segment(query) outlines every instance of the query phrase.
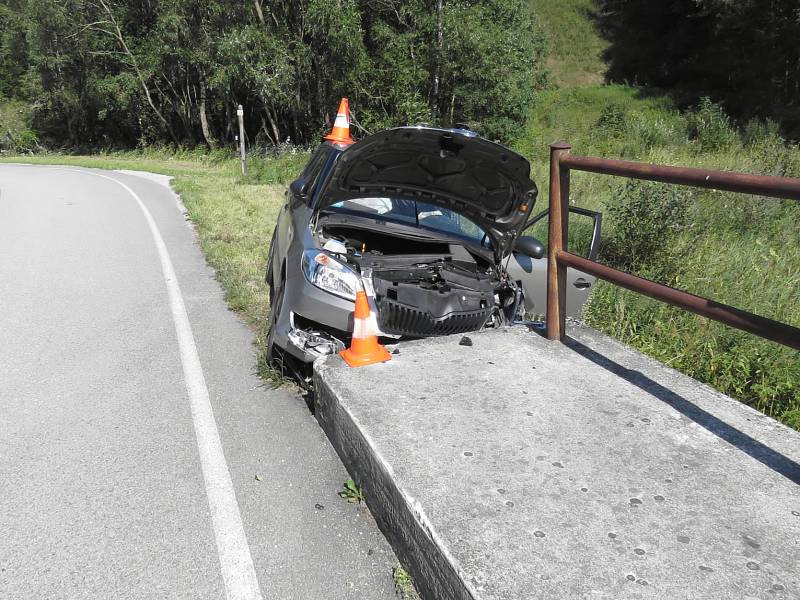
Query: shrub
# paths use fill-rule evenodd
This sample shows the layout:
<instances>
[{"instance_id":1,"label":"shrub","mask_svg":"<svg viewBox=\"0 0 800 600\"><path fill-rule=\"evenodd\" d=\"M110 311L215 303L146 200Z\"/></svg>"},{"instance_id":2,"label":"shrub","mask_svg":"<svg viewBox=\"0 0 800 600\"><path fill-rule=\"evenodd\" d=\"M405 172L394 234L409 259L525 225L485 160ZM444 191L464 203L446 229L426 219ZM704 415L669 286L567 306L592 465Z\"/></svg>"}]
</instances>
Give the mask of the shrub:
<instances>
[{"instance_id":1,"label":"shrub","mask_svg":"<svg viewBox=\"0 0 800 600\"><path fill-rule=\"evenodd\" d=\"M15 154L25 154L35 152L39 147L39 139L35 131L30 128L30 107L21 102L5 100L0 96L0 152Z\"/></svg>"},{"instance_id":2,"label":"shrub","mask_svg":"<svg viewBox=\"0 0 800 600\"><path fill-rule=\"evenodd\" d=\"M386 126L397 125L411 125L429 122L431 118L430 110L426 102L417 94L411 94L401 99L398 104L398 113L396 117L396 123L387 123Z\"/></svg>"},{"instance_id":3,"label":"shrub","mask_svg":"<svg viewBox=\"0 0 800 600\"><path fill-rule=\"evenodd\" d=\"M6 132L4 138L0 140L0 150L8 152L12 154L30 154L36 151L39 146L39 140L37 134L33 131L29 129L24 129L11 132Z\"/></svg>"},{"instance_id":4,"label":"shrub","mask_svg":"<svg viewBox=\"0 0 800 600\"><path fill-rule=\"evenodd\" d=\"M745 124L742 133L742 140L744 145L749 147L759 142L777 140L781 140L780 127L777 122L771 119L762 120L760 119L752 119Z\"/></svg>"},{"instance_id":5,"label":"shrub","mask_svg":"<svg viewBox=\"0 0 800 600\"><path fill-rule=\"evenodd\" d=\"M800 149L796 145L788 144L779 137L766 136L750 138L748 149L748 157L754 171L761 173L779 176L794 177L800 177Z\"/></svg>"},{"instance_id":6,"label":"shrub","mask_svg":"<svg viewBox=\"0 0 800 600\"><path fill-rule=\"evenodd\" d=\"M686 140L682 125L682 120L676 116L672 118L665 116L654 116L647 114L640 114L634 113L628 120L626 130L626 139L629 144L645 151L655 148L683 144Z\"/></svg>"},{"instance_id":7,"label":"shrub","mask_svg":"<svg viewBox=\"0 0 800 600\"><path fill-rule=\"evenodd\" d=\"M297 177L309 158L308 153L304 152L288 153L275 156L258 157L254 156L248 159L247 166L247 173L244 179L244 183L259 184L273 184L288 185Z\"/></svg>"},{"instance_id":8,"label":"shrub","mask_svg":"<svg viewBox=\"0 0 800 600\"><path fill-rule=\"evenodd\" d=\"M623 184L606 204L609 225L601 250L601 258L616 268L649 275L658 279L670 279L678 272L680 252L677 235L688 225L688 209L692 194L686 189L653 182L629 180Z\"/></svg>"},{"instance_id":9,"label":"shrub","mask_svg":"<svg viewBox=\"0 0 800 600\"><path fill-rule=\"evenodd\" d=\"M704 97L696 108L688 114L689 138L697 141L702 152L714 152L728 148L736 141L737 135L728 116L723 110L721 106L712 102L709 97Z\"/></svg>"},{"instance_id":10,"label":"shrub","mask_svg":"<svg viewBox=\"0 0 800 600\"><path fill-rule=\"evenodd\" d=\"M626 126L628 114L627 109L622 103L612 102L604 106L595 126L612 135L623 135L626 131Z\"/></svg>"}]
</instances>

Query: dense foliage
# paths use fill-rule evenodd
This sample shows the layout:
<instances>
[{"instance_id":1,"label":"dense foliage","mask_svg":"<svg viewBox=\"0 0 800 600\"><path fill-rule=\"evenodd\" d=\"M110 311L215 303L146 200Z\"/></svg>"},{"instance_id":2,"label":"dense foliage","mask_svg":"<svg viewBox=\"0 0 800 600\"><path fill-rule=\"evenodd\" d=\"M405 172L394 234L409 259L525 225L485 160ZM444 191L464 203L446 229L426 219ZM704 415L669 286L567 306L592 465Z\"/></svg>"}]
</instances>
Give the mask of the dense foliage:
<instances>
[{"instance_id":1,"label":"dense foliage","mask_svg":"<svg viewBox=\"0 0 800 600\"><path fill-rule=\"evenodd\" d=\"M682 105L693 104L704 94L721 103L742 122L754 117L776 119L792 137L800 133L800 0L660 0L600 0L597 16L603 33L611 43L606 56L609 61L609 77L613 80L653 86L668 90L676 96Z\"/></svg>"},{"instance_id":2,"label":"dense foliage","mask_svg":"<svg viewBox=\"0 0 800 600\"><path fill-rule=\"evenodd\" d=\"M167 143L190 146L203 141L210 146L229 141L236 134L235 107L239 102L245 106L247 133L251 142L257 138L265 144L306 143L314 139L329 121L340 97L349 95L356 119L368 130L408 122L469 123L488 136L509 141L526 115L535 89L543 84L543 39L525 0L291 0L234 2L223 0L0 0L0 95L32 103L31 120L41 139L57 146L111 147Z\"/></svg>"}]
</instances>

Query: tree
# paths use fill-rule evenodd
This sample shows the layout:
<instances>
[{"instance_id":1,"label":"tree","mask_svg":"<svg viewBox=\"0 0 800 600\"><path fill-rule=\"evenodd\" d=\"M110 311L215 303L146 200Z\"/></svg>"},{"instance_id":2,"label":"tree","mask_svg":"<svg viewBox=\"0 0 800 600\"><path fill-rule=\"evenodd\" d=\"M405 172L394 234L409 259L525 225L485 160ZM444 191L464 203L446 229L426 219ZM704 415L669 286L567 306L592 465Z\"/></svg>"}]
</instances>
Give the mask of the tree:
<instances>
[{"instance_id":1,"label":"tree","mask_svg":"<svg viewBox=\"0 0 800 600\"><path fill-rule=\"evenodd\" d=\"M340 96L350 96L358 121L368 129L421 121L443 124L459 121L472 123L488 135L508 141L525 118L534 88L542 84L543 41L525 0L284 0L241 2L222 0L7 0L0 12L0 72L3 76L1 93L26 99L35 105L34 124L46 141L66 146L130 145L168 142L183 145L202 143L212 146L232 140L233 109L238 102L245 106L247 134L268 144L312 142L327 127Z\"/></svg>"},{"instance_id":2,"label":"tree","mask_svg":"<svg viewBox=\"0 0 800 600\"><path fill-rule=\"evenodd\" d=\"M607 57L610 63L609 76L612 80L633 82L671 90L683 105L694 104L705 95L723 104L729 112L740 119L772 117L780 121L789 135L800 135L800 44L800 0L665 0L659 3L640 0L601 0L598 18L602 31L611 42Z\"/></svg>"},{"instance_id":3,"label":"tree","mask_svg":"<svg viewBox=\"0 0 800 600\"><path fill-rule=\"evenodd\" d=\"M366 40L373 63L374 88L368 121L376 127L400 123L426 122L444 125L467 122L485 135L507 141L514 138L515 132L524 122L535 91L545 84L543 65L545 50L544 38L524 0L467 1L463 0L417 0L410 2L375 0L364 2Z\"/></svg>"}]
</instances>

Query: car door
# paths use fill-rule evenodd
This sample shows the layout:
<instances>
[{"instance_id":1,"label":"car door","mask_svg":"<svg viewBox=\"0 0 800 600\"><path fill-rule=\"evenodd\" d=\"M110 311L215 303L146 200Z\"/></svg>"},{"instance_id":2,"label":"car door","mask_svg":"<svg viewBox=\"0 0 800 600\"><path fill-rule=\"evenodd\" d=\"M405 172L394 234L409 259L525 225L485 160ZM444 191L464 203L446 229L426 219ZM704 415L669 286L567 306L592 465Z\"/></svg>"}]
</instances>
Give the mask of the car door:
<instances>
[{"instance_id":1,"label":"car door","mask_svg":"<svg viewBox=\"0 0 800 600\"><path fill-rule=\"evenodd\" d=\"M520 282L524 293L526 314L531 315L544 315L546 311L547 283L547 256L537 260L521 253L512 252L507 269L511 279ZM602 214L592 210L569 206L569 237L568 248L575 254L594 260L598 252L602 225ZM594 277L571 268L567 268L567 315L577 316L586 302L596 281ZM547 246L549 219L549 208L534 217L527 223L521 234L534 237Z\"/></svg>"}]
</instances>

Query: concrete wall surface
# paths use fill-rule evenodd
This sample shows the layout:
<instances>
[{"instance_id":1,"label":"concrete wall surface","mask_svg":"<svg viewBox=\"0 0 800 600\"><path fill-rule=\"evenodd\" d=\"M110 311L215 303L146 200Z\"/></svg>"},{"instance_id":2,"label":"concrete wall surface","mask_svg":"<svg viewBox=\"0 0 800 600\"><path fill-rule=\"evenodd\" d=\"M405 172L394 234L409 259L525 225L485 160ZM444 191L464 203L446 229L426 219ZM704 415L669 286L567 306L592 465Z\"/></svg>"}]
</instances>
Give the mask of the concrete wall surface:
<instances>
[{"instance_id":1,"label":"concrete wall surface","mask_svg":"<svg viewBox=\"0 0 800 600\"><path fill-rule=\"evenodd\" d=\"M472 346L459 345L461 335L402 344L389 363L351 370L336 356L315 365L317 416L355 480L363 485L370 508L426 599L617 599L622 598L701 599L800 598L800 434L751 409L586 327L572 326L567 344L550 342L522 327L472 334Z\"/></svg>"}]
</instances>

